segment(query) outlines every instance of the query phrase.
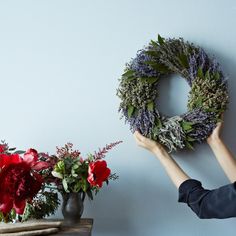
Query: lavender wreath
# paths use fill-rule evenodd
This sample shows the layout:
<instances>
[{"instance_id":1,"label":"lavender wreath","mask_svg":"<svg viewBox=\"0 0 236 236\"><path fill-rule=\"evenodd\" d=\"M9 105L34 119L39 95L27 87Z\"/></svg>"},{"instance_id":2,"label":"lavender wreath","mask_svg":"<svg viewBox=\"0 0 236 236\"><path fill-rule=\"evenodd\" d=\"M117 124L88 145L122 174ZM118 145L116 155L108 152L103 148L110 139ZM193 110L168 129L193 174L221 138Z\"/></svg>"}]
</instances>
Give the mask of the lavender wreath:
<instances>
[{"instance_id":1,"label":"lavender wreath","mask_svg":"<svg viewBox=\"0 0 236 236\"><path fill-rule=\"evenodd\" d=\"M165 39L159 35L156 41L151 40L147 46L137 52L136 57L126 64L125 71L121 78L117 94L121 100L119 110L125 119L130 125L131 131L139 130L145 136L161 143L167 147L170 152L186 148L192 148L195 143L204 141L212 132L220 118L222 113L226 110L229 98L226 78L215 58L209 57L203 49L191 43L185 41L181 38L177 39L173 38ZM158 109L158 81L162 78L174 73L180 75L185 79L191 88L188 99L187 109L187 113L177 116L171 117L161 114Z\"/></svg>"}]
</instances>

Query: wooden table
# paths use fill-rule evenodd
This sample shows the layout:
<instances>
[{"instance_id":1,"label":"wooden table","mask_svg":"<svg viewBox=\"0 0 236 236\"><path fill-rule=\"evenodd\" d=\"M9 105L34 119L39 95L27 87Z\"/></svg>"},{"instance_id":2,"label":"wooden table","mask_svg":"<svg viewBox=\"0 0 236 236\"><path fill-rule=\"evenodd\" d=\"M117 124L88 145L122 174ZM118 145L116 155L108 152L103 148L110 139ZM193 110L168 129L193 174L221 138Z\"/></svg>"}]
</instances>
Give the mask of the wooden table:
<instances>
[{"instance_id":1,"label":"wooden table","mask_svg":"<svg viewBox=\"0 0 236 236\"><path fill-rule=\"evenodd\" d=\"M92 235L93 219L81 219L79 223L73 226L63 226L60 231L56 234L51 234L51 236L90 236Z\"/></svg>"}]
</instances>

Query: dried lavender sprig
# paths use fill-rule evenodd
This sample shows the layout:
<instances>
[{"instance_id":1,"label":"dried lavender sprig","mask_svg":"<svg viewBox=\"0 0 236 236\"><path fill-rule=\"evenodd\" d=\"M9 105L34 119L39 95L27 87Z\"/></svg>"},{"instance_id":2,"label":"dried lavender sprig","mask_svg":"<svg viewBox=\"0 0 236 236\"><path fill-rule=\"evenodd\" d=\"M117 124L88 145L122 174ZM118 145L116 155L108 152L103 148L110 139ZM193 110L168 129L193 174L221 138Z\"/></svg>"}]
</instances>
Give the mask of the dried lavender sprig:
<instances>
[{"instance_id":1,"label":"dried lavender sprig","mask_svg":"<svg viewBox=\"0 0 236 236\"><path fill-rule=\"evenodd\" d=\"M191 122L193 125L193 130L188 133L188 136L192 138L201 143L202 142L211 134L213 130L216 126L217 121L216 120L216 114L213 112L206 112L199 108L197 108L183 115L183 119L186 121Z\"/></svg>"},{"instance_id":2,"label":"dried lavender sprig","mask_svg":"<svg viewBox=\"0 0 236 236\"><path fill-rule=\"evenodd\" d=\"M140 109L134 116L130 117L129 118L127 109L123 109L125 110L122 110L122 113L125 118L125 122L128 123L129 123L131 131L134 132L137 130L139 130L144 136L151 137L152 135L152 130L155 125L155 118L160 117L160 116L157 110L155 108L154 111L150 111L147 109Z\"/></svg>"},{"instance_id":3,"label":"dried lavender sprig","mask_svg":"<svg viewBox=\"0 0 236 236\"><path fill-rule=\"evenodd\" d=\"M148 55L144 49L138 51L136 57L132 59L130 63L126 66L131 70L135 72L136 77L158 77L160 74L149 65L145 63L154 59L149 55Z\"/></svg>"},{"instance_id":4,"label":"dried lavender sprig","mask_svg":"<svg viewBox=\"0 0 236 236\"><path fill-rule=\"evenodd\" d=\"M220 74L220 78L221 82L225 80L225 77L221 69L219 64L215 58L210 58L207 54L203 49L198 47L199 48L195 48L194 52L191 54L190 55L188 59L189 65L188 73L189 71L188 80L188 81L191 87L192 83L197 76L198 69L201 68L204 74L208 71L210 72L208 73L214 73L218 72Z\"/></svg>"}]
</instances>

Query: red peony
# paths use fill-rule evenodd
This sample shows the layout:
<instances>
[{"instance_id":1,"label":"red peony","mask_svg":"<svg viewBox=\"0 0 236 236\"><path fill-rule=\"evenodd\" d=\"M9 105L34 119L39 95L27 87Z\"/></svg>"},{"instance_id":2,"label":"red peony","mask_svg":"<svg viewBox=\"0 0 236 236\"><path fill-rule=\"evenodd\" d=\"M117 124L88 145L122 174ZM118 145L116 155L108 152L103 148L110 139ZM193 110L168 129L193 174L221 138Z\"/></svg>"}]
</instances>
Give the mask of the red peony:
<instances>
[{"instance_id":1,"label":"red peony","mask_svg":"<svg viewBox=\"0 0 236 236\"><path fill-rule=\"evenodd\" d=\"M90 186L95 186L101 188L103 183L103 182L107 180L111 172L109 168L107 168L107 164L106 161L103 160L99 160L95 162L92 162L89 164L88 175L87 181L92 185Z\"/></svg>"},{"instance_id":2,"label":"red peony","mask_svg":"<svg viewBox=\"0 0 236 236\"><path fill-rule=\"evenodd\" d=\"M39 171L49 167L49 164L46 162L38 161L38 155L37 151L33 149L29 149L22 158L19 154L0 154L0 211L6 214L10 212L13 207L18 214L23 214L27 201L32 199L38 192L42 186L43 180L41 176L37 171Z\"/></svg>"}]
</instances>

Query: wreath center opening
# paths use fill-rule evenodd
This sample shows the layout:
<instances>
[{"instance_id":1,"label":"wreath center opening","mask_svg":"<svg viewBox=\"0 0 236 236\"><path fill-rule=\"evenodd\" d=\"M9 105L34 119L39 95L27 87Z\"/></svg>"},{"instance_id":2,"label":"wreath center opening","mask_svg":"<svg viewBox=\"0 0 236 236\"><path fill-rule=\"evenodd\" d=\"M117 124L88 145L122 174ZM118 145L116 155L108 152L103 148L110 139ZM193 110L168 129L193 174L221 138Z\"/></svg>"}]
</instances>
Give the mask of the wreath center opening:
<instances>
[{"instance_id":1,"label":"wreath center opening","mask_svg":"<svg viewBox=\"0 0 236 236\"><path fill-rule=\"evenodd\" d=\"M187 112L187 109L188 95L191 89L187 82L184 78L177 74L171 74L173 75L168 75L168 77L164 77L159 80L158 83L158 91L157 104L161 113L162 114L166 116L170 117L183 114Z\"/></svg>"}]
</instances>

